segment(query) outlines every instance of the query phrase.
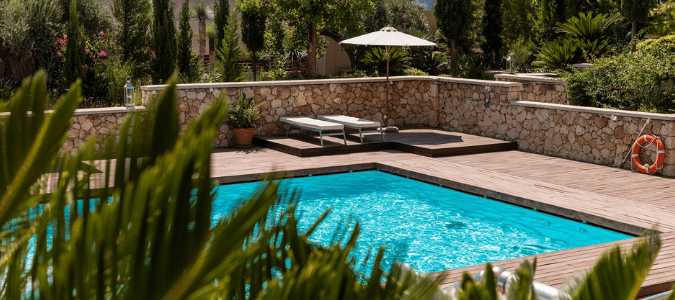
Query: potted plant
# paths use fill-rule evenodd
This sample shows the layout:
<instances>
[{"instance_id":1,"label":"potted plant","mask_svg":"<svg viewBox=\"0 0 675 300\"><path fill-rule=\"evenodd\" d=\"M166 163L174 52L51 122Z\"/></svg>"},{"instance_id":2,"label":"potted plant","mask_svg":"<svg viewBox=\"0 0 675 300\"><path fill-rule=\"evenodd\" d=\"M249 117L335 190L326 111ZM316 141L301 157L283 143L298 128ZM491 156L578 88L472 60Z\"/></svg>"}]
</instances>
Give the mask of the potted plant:
<instances>
[{"instance_id":1,"label":"potted plant","mask_svg":"<svg viewBox=\"0 0 675 300\"><path fill-rule=\"evenodd\" d=\"M259 106L263 103L257 104L253 104L253 98L246 98L246 96L243 92L238 95L236 100L233 101L229 109L229 119L228 124L234 133L234 137L235 147L240 148L249 148L253 146L252 143L253 135L255 131L255 122L260 117Z\"/></svg>"}]
</instances>

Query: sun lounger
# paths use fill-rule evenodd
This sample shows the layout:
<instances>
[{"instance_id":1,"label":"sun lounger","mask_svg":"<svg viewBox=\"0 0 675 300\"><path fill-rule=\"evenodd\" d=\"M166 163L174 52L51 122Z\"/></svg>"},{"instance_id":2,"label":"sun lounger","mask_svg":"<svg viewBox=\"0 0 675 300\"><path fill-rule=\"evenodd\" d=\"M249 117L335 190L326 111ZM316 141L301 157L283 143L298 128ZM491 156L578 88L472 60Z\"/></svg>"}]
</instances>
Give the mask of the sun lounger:
<instances>
[{"instance_id":1,"label":"sun lounger","mask_svg":"<svg viewBox=\"0 0 675 300\"><path fill-rule=\"evenodd\" d=\"M346 137L344 129L344 125L338 123L314 119L306 117L283 117L279 119L287 125L287 130L286 137L288 137L289 132L292 127L296 127L302 129L318 132L320 136L321 145L324 146L323 140L323 136L337 136L342 135L346 146ZM343 132L333 133L323 133L326 131L338 131L338 130Z\"/></svg>"},{"instance_id":2,"label":"sun lounger","mask_svg":"<svg viewBox=\"0 0 675 300\"><path fill-rule=\"evenodd\" d=\"M382 141L384 141L384 136L381 125L379 122L363 119L348 116L340 115L318 115L317 119L341 124L348 128L356 129L359 131L361 143L363 143L363 133L374 132L381 132ZM377 130L364 131L364 129L372 129L377 127Z\"/></svg>"}]
</instances>

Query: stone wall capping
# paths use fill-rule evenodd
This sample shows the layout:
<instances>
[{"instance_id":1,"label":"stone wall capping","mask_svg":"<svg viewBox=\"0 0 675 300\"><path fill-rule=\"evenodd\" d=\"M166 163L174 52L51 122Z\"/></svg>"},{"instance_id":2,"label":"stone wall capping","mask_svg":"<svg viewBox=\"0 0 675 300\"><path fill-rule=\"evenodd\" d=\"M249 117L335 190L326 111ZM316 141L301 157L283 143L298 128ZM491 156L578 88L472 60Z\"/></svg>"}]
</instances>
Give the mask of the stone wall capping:
<instances>
[{"instance_id":1,"label":"stone wall capping","mask_svg":"<svg viewBox=\"0 0 675 300\"><path fill-rule=\"evenodd\" d=\"M177 84L178 90L191 89L210 89L233 88L260 87L288 86L338 84L371 83L386 82L386 77L373 77L371 78L355 78L333 79L298 80L278 81L237 82L217 83L189 84ZM514 82L483 80L469 79L448 77L426 76L395 76L390 78L391 82L405 81L426 81L471 84L487 86L512 87L522 87L521 83ZM147 91L156 91L165 89L166 85L151 85L149 86L142 86L140 90Z\"/></svg>"},{"instance_id":2,"label":"stone wall capping","mask_svg":"<svg viewBox=\"0 0 675 300\"><path fill-rule=\"evenodd\" d=\"M117 107L99 108L95 108L79 109L75 110L74 115L79 116L79 115L100 114L126 113L142 111L147 111L146 107L142 106L136 106L132 109L124 107Z\"/></svg>"},{"instance_id":3,"label":"stone wall capping","mask_svg":"<svg viewBox=\"0 0 675 300\"><path fill-rule=\"evenodd\" d=\"M142 111L147 111L146 107L142 106L136 106L132 109L124 107L113 107L101 108L97 108L75 109L73 116L90 115L109 114L126 113ZM0 118L7 117L11 114L8 112L0 113ZM48 115L54 111L52 110L48 110L44 113ZM27 115L30 117L32 114L30 111Z\"/></svg>"},{"instance_id":4,"label":"stone wall capping","mask_svg":"<svg viewBox=\"0 0 675 300\"><path fill-rule=\"evenodd\" d=\"M641 118L645 119L650 118L654 120L675 121L675 114L665 114L651 113L632 111L628 111L611 109L590 107L577 106L557 104L545 103L529 101L517 101L511 101L511 105L538 108L542 108L587 113L592 113L606 115L609 117L614 116L619 116Z\"/></svg>"},{"instance_id":5,"label":"stone wall capping","mask_svg":"<svg viewBox=\"0 0 675 300\"><path fill-rule=\"evenodd\" d=\"M524 81L537 82L553 84L561 84L565 85L567 84L565 80L559 78L547 77L535 75L536 73L532 73L533 75L523 75L503 74L499 74L495 75L495 80L504 80L506 81L511 80Z\"/></svg>"}]
</instances>

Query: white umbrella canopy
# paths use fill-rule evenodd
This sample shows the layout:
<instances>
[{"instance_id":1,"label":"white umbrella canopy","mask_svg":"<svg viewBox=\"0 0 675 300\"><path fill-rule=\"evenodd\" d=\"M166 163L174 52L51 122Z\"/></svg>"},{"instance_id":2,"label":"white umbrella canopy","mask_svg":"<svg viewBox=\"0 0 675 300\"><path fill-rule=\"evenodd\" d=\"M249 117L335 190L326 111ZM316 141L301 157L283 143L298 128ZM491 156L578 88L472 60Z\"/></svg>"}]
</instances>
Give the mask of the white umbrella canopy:
<instances>
[{"instance_id":1,"label":"white umbrella canopy","mask_svg":"<svg viewBox=\"0 0 675 300\"><path fill-rule=\"evenodd\" d=\"M389 104L389 55L390 47L403 47L422 46L420 47L438 46L435 43L400 32L392 27L385 27L378 31L366 34L342 41L340 44L360 45L369 46L382 46L386 47L387 71L386 70L387 85L386 102ZM386 114L385 117L385 126L389 126L386 123Z\"/></svg>"},{"instance_id":2,"label":"white umbrella canopy","mask_svg":"<svg viewBox=\"0 0 675 300\"><path fill-rule=\"evenodd\" d=\"M396 46L401 47L424 46L437 46L435 43L400 32L392 27L386 27L378 31L366 34L345 40L339 43L342 44L362 45L369 46Z\"/></svg>"}]
</instances>

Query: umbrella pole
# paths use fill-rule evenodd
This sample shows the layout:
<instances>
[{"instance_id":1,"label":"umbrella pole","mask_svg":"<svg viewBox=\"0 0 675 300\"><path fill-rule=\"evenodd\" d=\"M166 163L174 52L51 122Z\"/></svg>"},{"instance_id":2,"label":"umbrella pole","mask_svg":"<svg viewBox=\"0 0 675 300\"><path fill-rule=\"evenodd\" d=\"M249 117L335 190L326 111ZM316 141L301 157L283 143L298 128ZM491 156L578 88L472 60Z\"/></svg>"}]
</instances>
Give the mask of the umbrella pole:
<instances>
[{"instance_id":1,"label":"umbrella pole","mask_svg":"<svg viewBox=\"0 0 675 300\"><path fill-rule=\"evenodd\" d=\"M386 57L387 61L386 80L387 89L386 94L386 99L387 111L390 116L391 113L391 107L389 101L389 95L390 85L389 78L389 74L390 52L390 46L386 46ZM389 127L388 120L387 118L386 122L385 127Z\"/></svg>"}]
</instances>

